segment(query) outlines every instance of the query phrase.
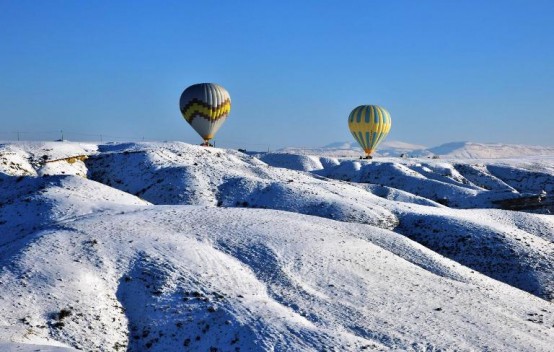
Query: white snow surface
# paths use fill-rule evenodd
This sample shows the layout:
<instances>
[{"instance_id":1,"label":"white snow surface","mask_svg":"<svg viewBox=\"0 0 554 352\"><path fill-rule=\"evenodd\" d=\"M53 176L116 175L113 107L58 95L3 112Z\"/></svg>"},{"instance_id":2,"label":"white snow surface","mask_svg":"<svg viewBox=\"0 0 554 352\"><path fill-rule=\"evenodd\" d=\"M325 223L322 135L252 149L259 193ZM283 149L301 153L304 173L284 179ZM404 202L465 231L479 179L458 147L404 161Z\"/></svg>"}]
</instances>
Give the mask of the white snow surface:
<instances>
[{"instance_id":1,"label":"white snow surface","mask_svg":"<svg viewBox=\"0 0 554 352\"><path fill-rule=\"evenodd\" d=\"M504 158L533 157L554 157L554 146L543 146L520 145L484 143L466 142L455 142L451 143L447 143L437 147L426 149L434 155L439 155L451 158L489 159Z\"/></svg>"},{"instance_id":2,"label":"white snow surface","mask_svg":"<svg viewBox=\"0 0 554 352\"><path fill-rule=\"evenodd\" d=\"M96 152L97 145L88 143L83 143L62 141L60 142L24 142L0 143L0 173L25 176L48 175L64 174L85 176L87 171L82 161L74 158L81 157L83 159Z\"/></svg>"},{"instance_id":3,"label":"white snow surface","mask_svg":"<svg viewBox=\"0 0 554 352\"><path fill-rule=\"evenodd\" d=\"M554 146L540 146L496 143L454 142L447 143L434 147L429 148L421 145L414 144L398 141L393 141L386 140L379 145L375 155L378 156L388 156L397 157L403 155L410 157L430 157L437 156L443 158L484 159L528 158L531 157L547 158L554 159ZM279 150L279 152L293 154L332 157L358 157L363 155L363 151L356 142L335 142L319 148L299 148L289 147Z\"/></svg>"},{"instance_id":4,"label":"white snow surface","mask_svg":"<svg viewBox=\"0 0 554 352\"><path fill-rule=\"evenodd\" d=\"M62 142L0 144L0 156L6 161L0 171L0 351L128 350L133 351L355 351L364 350L551 351L554 338L554 220L552 215L493 209L493 198L554 191L554 169L551 161L534 158L503 160L442 160L389 158L364 161L279 153L250 156L236 151L194 146L182 143L133 143L100 145ZM58 160L56 168L40 161L46 148L49 160ZM75 161L71 158L85 155L89 159Z\"/></svg>"},{"instance_id":5,"label":"white snow surface","mask_svg":"<svg viewBox=\"0 0 554 352\"><path fill-rule=\"evenodd\" d=\"M279 150L279 152L284 153L302 155L315 155L331 157L357 157L363 154L363 152L357 142L334 142L319 148L301 148L289 147ZM398 156L402 154L413 153L422 153L426 148L425 146L398 141L394 141L384 140L379 146L378 153L375 155L390 156Z\"/></svg>"}]
</instances>

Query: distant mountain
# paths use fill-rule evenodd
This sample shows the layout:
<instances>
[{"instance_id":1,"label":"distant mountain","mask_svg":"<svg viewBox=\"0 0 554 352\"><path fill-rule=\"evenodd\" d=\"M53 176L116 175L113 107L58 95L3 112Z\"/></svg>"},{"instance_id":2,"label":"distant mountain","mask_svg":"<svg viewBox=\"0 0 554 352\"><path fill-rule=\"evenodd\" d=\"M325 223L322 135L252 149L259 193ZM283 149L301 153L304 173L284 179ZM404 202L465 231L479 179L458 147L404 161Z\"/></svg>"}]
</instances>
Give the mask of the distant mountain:
<instances>
[{"instance_id":1,"label":"distant mountain","mask_svg":"<svg viewBox=\"0 0 554 352\"><path fill-rule=\"evenodd\" d=\"M360 148L356 142L336 142L325 145L321 148L325 149L360 149Z\"/></svg>"},{"instance_id":2,"label":"distant mountain","mask_svg":"<svg viewBox=\"0 0 554 352\"><path fill-rule=\"evenodd\" d=\"M431 154L456 158L485 159L529 157L532 156L554 156L554 147L550 146L533 146L527 145L505 144L475 143L476 142L454 142L427 149Z\"/></svg>"},{"instance_id":3,"label":"distant mountain","mask_svg":"<svg viewBox=\"0 0 554 352\"><path fill-rule=\"evenodd\" d=\"M379 155L388 156L398 156L402 154L407 154L411 153L425 150L425 146L398 141L384 141L380 146L378 150Z\"/></svg>"},{"instance_id":4,"label":"distant mountain","mask_svg":"<svg viewBox=\"0 0 554 352\"><path fill-rule=\"evenodd\" d=\"M384 141L374 155L396 157L403 154L413 157L428 157L437 156L445 158L486 159L498 159L528 157L554 157L554 146L536 146L509 144L498 144L469 142L467 141L446 143L435 147L428 148L424 146L398 141ZM319 148L285 148L278 151L293 154L313 155L331 157L355 157L359 156L363 153L360 147L354 142L334 142Z\"/></svg>"},{"instance_id":5,"label":"distant mountain","mask_svg":"<svg viewBox=\"0 0 554 352\"><path fill-rule=\"evenodd\" d=\"M281 152L295 154L305 154L332 157L357 157L364 153L356 142L334 142L318 148L300 148L288 147L278 151ZM425 146L398 141L385 141L380 146L377 155L386 156L399 156L402 154L425 150Z\"/></svg>"}]
</instances>

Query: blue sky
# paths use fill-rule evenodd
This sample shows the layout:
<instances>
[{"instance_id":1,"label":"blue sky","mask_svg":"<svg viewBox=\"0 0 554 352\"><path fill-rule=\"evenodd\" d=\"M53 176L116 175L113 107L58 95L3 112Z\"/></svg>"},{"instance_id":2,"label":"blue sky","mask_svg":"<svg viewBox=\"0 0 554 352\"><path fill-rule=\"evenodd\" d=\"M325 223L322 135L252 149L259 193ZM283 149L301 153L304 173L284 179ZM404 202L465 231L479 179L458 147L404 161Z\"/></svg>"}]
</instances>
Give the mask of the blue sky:
<instances>
[{"instance_id":1,"label":"blue sky","mask_svg":"<svg viewBox=\"0 0 554 352\"><path fill-rule=\"evenodd\" d=\"M288 146L321 146L332 142L353 140L347 129L347 115L358 104L378 104L390 111L394 123L388 139L433 146L449 141L469 141L554 145L554 1L174 1L0 1L0 139L15 139L15 131L29 132L20 138L47 139L64 130L68 139L111 139L181 140L196 143L201 140L179 115L178 100L183 89L196 82L217 82L229 90L233 104L230 116L216 137L218 144L251 149Z\"/></svg>"}]
</instances>

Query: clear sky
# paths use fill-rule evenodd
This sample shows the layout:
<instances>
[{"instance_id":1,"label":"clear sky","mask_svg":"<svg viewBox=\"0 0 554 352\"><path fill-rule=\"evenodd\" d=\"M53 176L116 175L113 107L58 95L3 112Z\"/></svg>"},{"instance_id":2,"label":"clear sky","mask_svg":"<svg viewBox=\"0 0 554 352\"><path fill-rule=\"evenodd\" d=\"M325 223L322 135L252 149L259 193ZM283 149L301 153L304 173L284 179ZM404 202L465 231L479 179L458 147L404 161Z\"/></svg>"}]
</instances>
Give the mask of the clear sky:
<instances>
[{"instance_id":1,"label":"clear sky","mask_svg":"<svg viewBox=\"0 0 554 352\"><path fill-rule=\"evenodd\" d=\"M281 1L42 1L0 0L0 139L15 139L15 131L29 132L20 138L46 139L63 129L69 139L98 139L97 135L129 139L201 141L180 115L177 101L183 89L196 82L217 82L232 94L232 113L215 138L222 145L247 147L320 146L333 142L353 140L347 129L347 117L351 109L362 104L378 104L390 111L394 124L388 139L432 146L451 141L469 141L554 145L554 0L490 1Z\"/></svg>"}]
</instances>

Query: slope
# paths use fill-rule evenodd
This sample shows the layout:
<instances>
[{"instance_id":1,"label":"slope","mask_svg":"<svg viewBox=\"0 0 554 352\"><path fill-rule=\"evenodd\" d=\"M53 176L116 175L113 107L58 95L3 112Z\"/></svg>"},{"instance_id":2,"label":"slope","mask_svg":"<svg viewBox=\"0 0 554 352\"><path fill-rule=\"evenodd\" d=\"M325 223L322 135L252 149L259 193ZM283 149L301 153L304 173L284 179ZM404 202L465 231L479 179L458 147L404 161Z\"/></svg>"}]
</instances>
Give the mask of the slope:
<instances>
[{"instance_id":1,"label":"slope","mask_svg":"<svg viewBox=\"0 0 554 352\"><path fill-rule=\"evenodd\" d=\"M498 211L470 212L447 208L438 203L461 207L492 207L492 200L519 194L518 190L486 171L476 175L471 163L464 169L443 161L398 160L393 162L342 161L338 164L326 163L326 168L313 172L324 176L353 182L343 182L289 169L269 167L256 158L237 152L205 148L178 143L133 143L99 147L100 153L88 159L89 174L92 178L126 192L135 194L155 204L181 204L276 209L328 218L346 222L369 224L396 231L442 254L484 274L549 300L554 299L554 279L550 274L554 267L553 243L543 239L544 233L538 230L537 217L529 215L522 221L525 225L507 226L497 223L495 217ZM538 177L526 186L542 185L554 177L540 172ZM273 154L269 161L275 163L290 162L294 155ZM501 216L507 219L518 213L506 212ZM477 186L486 182L490 189ZM473 182L464 177L469 173Z\"/></svg>"},{"instance_id":2,"label":"slope","mask_svg":"<svg viewBox=\"0 0 554 352\"><path fill-rule=\"evenodd\" d=\"M104 350L319 350L528 350L547 351L554 332L552 303L554 288L553 216L489 209L455 209L462 205L484 206L492 193L520 194L541 189L550 191L552 173L549 164L536 161L522 164L403 160L395 159L375 163L274 154L264 161L238 152L173 143L128 143L94 146L79 169L98 182L65 174L73 169L70 163L62 160L51 172L61 174L47 177L28 150L13 147L9 166L0 173L0 346L15 350L30 348ZM267 163L296 168L313 167L312 173L271 166Z\"/></svg>"},{"instance_id":3,"label":"slope","mask_svg":"<svg viewBox=\"0 0 554 352\"><path fill-rule=\"evenodd\" d=\"M41 232L0 275L0 308L5 312L1 324L11 326L11 338L20 341L47 342L53 339L81 349L174 350L183 345L191 350L231 350L238 347L242 350L352 350L366 348L411 350L432 349L492 350L521 349L546 351L554 335L551 304L489 279L441 257L394 233L366 225L351 224L268 210L222 209L209 207L166 206L154 208L131 207L123 214L90 215Z\"/></svg>"}]
</instances>

